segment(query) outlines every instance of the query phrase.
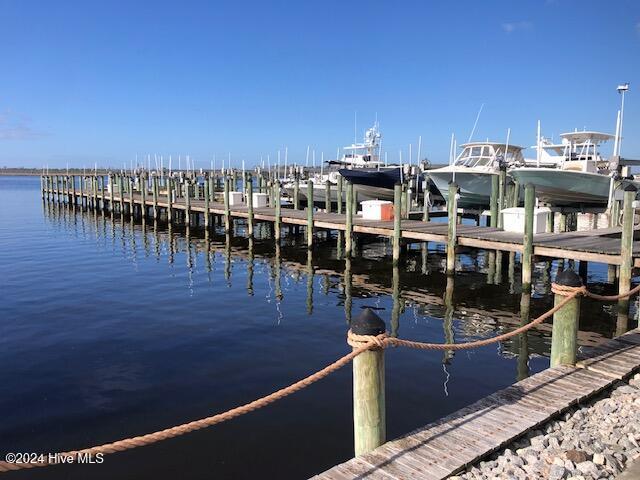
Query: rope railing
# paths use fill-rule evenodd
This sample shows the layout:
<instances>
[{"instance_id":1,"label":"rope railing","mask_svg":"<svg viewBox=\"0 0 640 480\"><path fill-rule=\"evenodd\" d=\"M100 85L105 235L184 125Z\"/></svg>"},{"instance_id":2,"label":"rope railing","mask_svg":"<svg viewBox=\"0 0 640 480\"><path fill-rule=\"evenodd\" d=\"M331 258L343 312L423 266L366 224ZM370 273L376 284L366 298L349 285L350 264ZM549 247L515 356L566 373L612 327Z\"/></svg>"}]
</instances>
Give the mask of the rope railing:
<instances>
[{"instance_id":1,"label":"rope railing","mask_svg":"<svg viewBox=\"0 0 640 480\"><path fill-rule=\"evenodd\" d=\"M81 455L112 454L148 445L218 424L257 410L299 391L319 381L348 364L357 356L368 350L383 349L393 346L424 350L460 350L478 348L503 341L526 332L548 319L575 298L581 295L604 301L613 301L623 299L640 292L640 285L623 294L607 296L591 293L583 286L576 287L560 285L552 283L552 292L565 298L549 310L528 323L514 330L491 338L461 343L427 343L390 337L386 332L378 335L358 335L349 330L347 334L347 342L353 350L320 370L290 385L245 404L214 415L151 433L79 450L75 450L49 455L44 455L42 460L28 463L12 463L0 460L0 473L58 464L48 458L77 457Z\"/></svg>"}]
</instances>

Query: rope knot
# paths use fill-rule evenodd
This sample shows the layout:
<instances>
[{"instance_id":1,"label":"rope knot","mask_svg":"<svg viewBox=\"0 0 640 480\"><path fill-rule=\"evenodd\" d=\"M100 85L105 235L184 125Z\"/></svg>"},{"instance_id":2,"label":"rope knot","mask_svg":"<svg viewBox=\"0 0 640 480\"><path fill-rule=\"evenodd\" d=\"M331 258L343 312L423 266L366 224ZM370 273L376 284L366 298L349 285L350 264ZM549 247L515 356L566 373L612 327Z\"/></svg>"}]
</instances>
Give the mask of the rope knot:
<instances>
[{"instance_id":1,"label":"rope knot","mask_svg":"<svg viewBox=\"0 0 640 480\"><path fill-rule=\"evenodd\" d=\"M580 295L585 295L588 293L586 287L587 286L570 286L562 285L555 283L551 283L551 290L554 294L562 296L569 297Z\"/></svg>"},{"instance_id":2,"label":"rope knot","mask_svg":"<svg viewBox=\"0 0 640 480\"><path fill-rule=\"evenodd\" d=\"M347 333L347 343L354 348L358 348L366 345L370 345L375 348L384 349L386 345L385 339L388 337L388 333L385 332L381 334L377 335L360 335L353 333L350 328Z\"/></svg>"}]
</instances>

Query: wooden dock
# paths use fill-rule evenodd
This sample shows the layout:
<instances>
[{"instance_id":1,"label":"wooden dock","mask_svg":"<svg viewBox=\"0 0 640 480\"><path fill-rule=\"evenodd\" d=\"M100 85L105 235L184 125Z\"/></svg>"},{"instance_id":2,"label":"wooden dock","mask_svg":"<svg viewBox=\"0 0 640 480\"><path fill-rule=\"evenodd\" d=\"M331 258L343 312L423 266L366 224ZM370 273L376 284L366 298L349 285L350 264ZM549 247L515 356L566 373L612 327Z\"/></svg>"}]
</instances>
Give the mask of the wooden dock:
<instances>
[{"instance_id":1,"label":"wooden dock","mask_svg":"<svg viewBox=\"0 0 640 480\"><path fill-rule=\"evenodd\" d=\"M507 445L517 438L554 418L576 404L587 400L619 380L626 379L640 369L640 329L635 329L598 347L585 349L575 367L566 366L554 367L536 374L437 421L381 446L371 452L352 459L314 477L317 480L377 479L384 480L402 480L414 478L429 480L444 479Z\"/></svg>"},{"instance_id":2,"label":"wooden dock","mask_svg":"<svg viewBox=\"0 0 640 480\"><path fill-rule=\"evenodd\" d=\"M535 234L533 238L533 255L538 257L563 258L614 265L621 265L621 227L614 228L575 232ZM524 249L523 234L503 231L497 228L459 224L457 228L457 245L464 247L522 253ZM403 220L401 226L401 238L407 241L432 242L446 245L448 238L446 222L425 222L417 220ZM394 222L365 220L359 217L353 217L353 232L394 238ZM347 229L346 215L316 211L313 216L314 228L342 231ZM295 210L291 208L282 208L280 221L283 225L306 226L308 221L307 210ZM176 202L171 205L171 210L184 212L188 209L193 214L206 214L205 201L191 198L188 206L183 202ZM253 208L253 220L276 223L276 208ZM114 202L142 206L143 202L142 195L134 192L132 200L126 193L122 199L115 193L112 198ZM229 213L232 218L247 219L249 215L247 206L232 206ZM209 215L225 216L225 207L222 203L210 202L208 208ZM633 267L640 267L640 241L633 241ZM155 204L158 208L165 209L170 208L163 194ZM145 208L154 208L154 202L146 195L144 201ZM88 200L95 196L89 192L84 192L78 197L83 196ZM110 201L110 195L105 192L105 198ZM97 197L102 198L102 192L98 192Z\"/></svg>"}]
</instances>

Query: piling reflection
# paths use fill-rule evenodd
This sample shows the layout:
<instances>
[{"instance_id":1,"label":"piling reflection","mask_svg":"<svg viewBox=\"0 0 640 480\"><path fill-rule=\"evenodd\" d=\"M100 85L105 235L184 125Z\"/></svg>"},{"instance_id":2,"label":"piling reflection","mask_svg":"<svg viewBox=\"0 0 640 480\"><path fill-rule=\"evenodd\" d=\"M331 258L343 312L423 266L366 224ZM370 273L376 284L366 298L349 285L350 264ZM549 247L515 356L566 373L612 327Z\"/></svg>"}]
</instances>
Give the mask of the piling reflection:
<instances>
[{"instance_id":1,"label":"piling reflection","mask_svg":"<svg viewBox=\"0 0 640 480\"><path fill-rule=\"evenodd\" d=\"M517 373L517 380L520 381L529 376L529 349L528 332L525 332L517 336L518 348ZM531 293L522 293L520 305L520 313L521 321L520 326L524 326L530 322Z\"/></svg>"},{"instance_id":2,"label":"piling reflection","mask_svg":"<svg viewBox=\"0 0 640 480\"><path fill-rule=\"evenodd\" d=\"M455 339L453 327L453 321L455 312L454 299L455 276L451 275L446 275L446 285L443 299L445 308L443 321L444 337L444 343L455 343ZM450 364L451 361L454 355L454 351L450 350L444 351L442 360L444 364Z\"/></svg>"},{"instance_id":3,"label":"piling reflection","mask_svg":"<svg viewBox=\"0 0 640 480\"><path fill-rule=\"evenodd\" d=\"M398 265L397 264L392 267L392 302L393 300L391 316L391 330L390 335L397 338L399 330L399 323L401 311L401 295L400 274Z\"/></svg>"},{"instance_id":4,"label":"piling reflection","mask_svg":"<svg viewBox=\"0 0 640 480\"><path fill-rule=\"evenodd\" d=\"M307 261L306 266L307 283L306 285L307 289L306 304L307 312L310 316L313 312L313 295L314 279L313 258L313 254L312 249L307 249Z\"/></svg>"},{"instance_id":5,"label":"piling reflection","mask_svg":"<svg viewBox=\"0 0 640 480\"><path fill-rule=\"evenodd\" d=\"M253 236L250 236L248 240L248 249L247 272L247 292L250 296L254 296L254 260L255 262L254 253L254 241Z\"/></svg>"}]
</instances>

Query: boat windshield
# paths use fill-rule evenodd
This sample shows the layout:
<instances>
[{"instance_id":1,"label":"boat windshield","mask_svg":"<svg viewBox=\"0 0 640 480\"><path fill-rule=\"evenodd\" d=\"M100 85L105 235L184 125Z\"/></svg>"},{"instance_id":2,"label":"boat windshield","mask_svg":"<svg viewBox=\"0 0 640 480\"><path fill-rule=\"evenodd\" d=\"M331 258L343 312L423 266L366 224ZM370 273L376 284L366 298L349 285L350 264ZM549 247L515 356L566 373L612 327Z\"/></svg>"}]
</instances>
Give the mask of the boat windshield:
<instances>
[{"instance_id":1,"label":"boat windshield","mask_svg":"<svg viewBox=\"0 0 640 480\"><path fill-rule=\"evenodd\" d=\"M479 146L465 147L462 153L458 157L453 165L468 167L479 167L492 165L495 158L493 148L488 145L483 146Z\"/></svg>"}]
</instances>

